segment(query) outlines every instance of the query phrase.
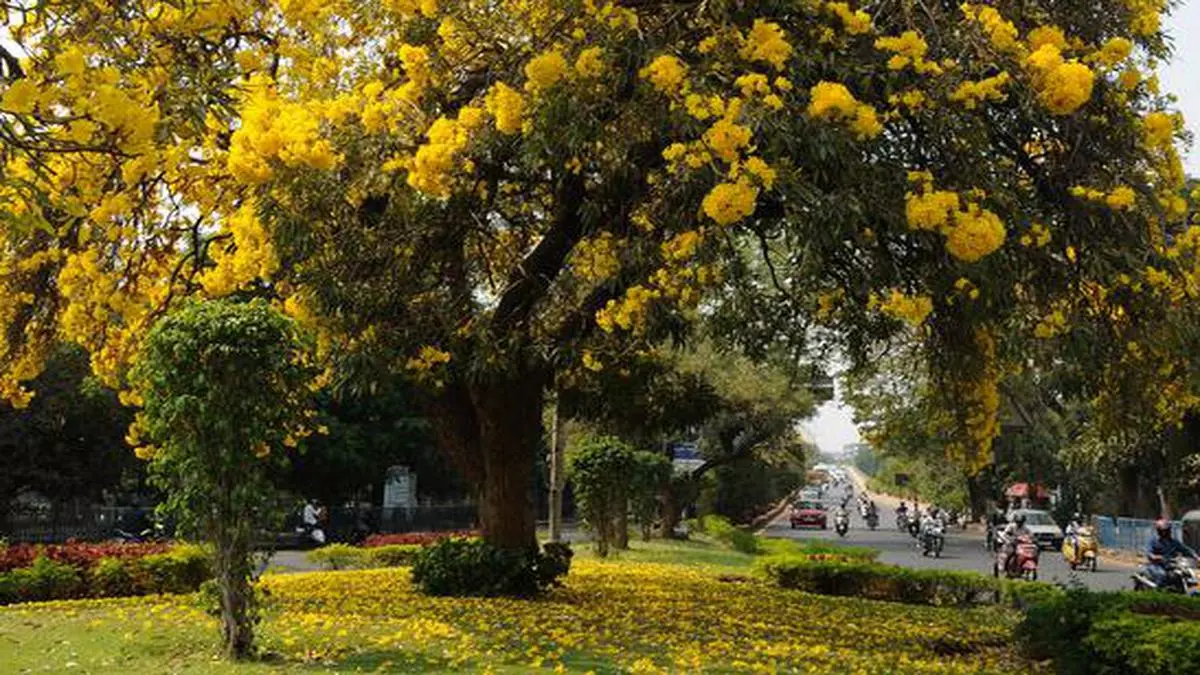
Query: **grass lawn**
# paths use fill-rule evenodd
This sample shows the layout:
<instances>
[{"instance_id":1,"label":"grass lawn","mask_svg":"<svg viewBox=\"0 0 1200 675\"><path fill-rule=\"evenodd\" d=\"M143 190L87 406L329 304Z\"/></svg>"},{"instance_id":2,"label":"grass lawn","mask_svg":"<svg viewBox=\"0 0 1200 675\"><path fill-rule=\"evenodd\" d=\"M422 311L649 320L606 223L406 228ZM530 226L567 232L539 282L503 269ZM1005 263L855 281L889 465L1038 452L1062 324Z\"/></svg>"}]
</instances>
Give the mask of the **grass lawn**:
<instances>
[{"instance_id":1,"label":"grass lawn","mask_svg":"<svg viewBox=\"0 0 1200 675\"><path fill-rule=\"evenodd\" d=\"M565 587L538 601L426 598L413 591L406 568L272 575L263 580L272 600L259 635L268 657L262 662L234 665L214 660L216 625L190 596L59 602L0 608L0 672L119 673L446 672L527 672L536 668L574 672L681 672L980 673L1032 668L1007 648L1017 615L1002 609L953 610L818 596L777 589L744 576L753 558L703 542L633 544L617 560L599 561L582 549Z\"/></svg>"}]
</instances>

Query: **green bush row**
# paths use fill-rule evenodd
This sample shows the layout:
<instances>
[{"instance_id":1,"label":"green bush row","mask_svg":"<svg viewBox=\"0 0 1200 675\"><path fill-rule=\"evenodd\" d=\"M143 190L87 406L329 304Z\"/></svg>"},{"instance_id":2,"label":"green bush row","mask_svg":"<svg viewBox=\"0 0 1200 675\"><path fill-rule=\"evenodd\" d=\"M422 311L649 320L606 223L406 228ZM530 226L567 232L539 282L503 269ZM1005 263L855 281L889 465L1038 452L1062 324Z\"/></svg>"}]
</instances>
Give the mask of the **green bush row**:
<instances>
[{"instance_id":1,"label":"green bush row","mask_svg":"<svg viewBox=\"0 0 1200 675\"><path fill-rule=\"evenodd\" d=\"M306 557L310 562L331 570L408 566L413 564L418 554L424 547L420 545L391 545L365 548L352 546L345 544L331 544L309 552Z\"/></svg>"},{"instance_id":2,"label":"green bush row","mask_svg":"<svg viewBox=\"0 0 1200 675\"><path fill-rule=\"evenodd\" d=\"M844 545L839 543L819 540L810 540L802 541L787 539L772 539L763 539L762 544L763 552L772 555L790 555L821 559L825 558L850 562L874 562L880 554L878 550L865 547Z\"/></svg>"},{"instance_id":3,"label":"green bush row","mask_svg":"<svg viewBox=\"0 0 1200 675\"><path fill-rule=\"evenodd\" d=\"M68 599L133 596L162 593L187 593L196 591L212 574L210 558L201 548L192 546L177 546L169 552L131 559L103 558L85 572L74 566L39 557L29 566L0 574L0 604Z\"/></svg>"},{"instance_id":4,"label":"green bush row","mask_svg":"<svg viewBox=\"0 0 1200 675\"><path fill-rule=\"evenodd\" d=\"M1002 581L978 573L935 570L914 570L866 561L852 561L817 558L805 555L784 554L766 557L758 563L758 571L779 587L826 595L849 596L911 604L964 606L1008 602L1019 605L1031 604L1044 595L1059 593L1056 588L1047 584Z\"/></svg>"},{"instance_id":5,"label":"green bush row","mask_svg":"<svg viewBox=\"0 0 1200 675\"><path fill-rule=\"evenodd\" d=\"M1043 598L1029 607L1017 631L1018 638L1028 654L1036 659L1053 659L1056 671L1064 675L1135 673L1146 675L1179 675L1200 673L1200 599L1156 593L1111 592L1096 593L1081 589L1072 590Z\"/></svg>"}]
</instances>

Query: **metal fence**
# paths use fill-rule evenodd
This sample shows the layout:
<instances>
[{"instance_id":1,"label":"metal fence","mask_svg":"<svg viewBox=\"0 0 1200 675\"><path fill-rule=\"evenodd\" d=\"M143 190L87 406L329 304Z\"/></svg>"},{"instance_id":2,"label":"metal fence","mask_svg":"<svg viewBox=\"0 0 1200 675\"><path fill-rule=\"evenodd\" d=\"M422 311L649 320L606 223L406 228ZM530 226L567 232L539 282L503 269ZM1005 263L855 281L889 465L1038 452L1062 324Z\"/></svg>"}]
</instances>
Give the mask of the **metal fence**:
<instances>
[{"instance_id":1,"label":"metal fence","mask_svg":"<svg viewBox=\"0 0 1200 675\"><path fill-rule=\"evenodd\" d=\"M13 543L60 543L70 539L85 541L100 541L117 538L119 530L136 534L152 526L154 513L151 507L120 507L84 506L75 508L47 509L6 514L0 513L0 539ZM350 541L368 534L471 529L477 527L477 506L470 502L445 505L425 505L403 508L330 508L328 521L324 525L330 541ZM278 537L267 535L266 540L274 538L285 544L299 523L299 512L287 516ZM171 535L173 530L168 523L165 534Z\"/></svg>"},{"instance_id":2,"label":"metal fence","mask_svg":"<svg viewBox=\"0 0 1200 675\"><path fill-rule=\"evenodd\" d=\"M1097 516L1095 520L1098 541L1104 547L1121 550L1136 551L1144 550L1154 531L1153 526L1154 520L1128 518ZM1181 521L1172 521L1173 534L1177 539L1182 540L1183 530L1183 525Z\"/></svg>"}]
</instances>

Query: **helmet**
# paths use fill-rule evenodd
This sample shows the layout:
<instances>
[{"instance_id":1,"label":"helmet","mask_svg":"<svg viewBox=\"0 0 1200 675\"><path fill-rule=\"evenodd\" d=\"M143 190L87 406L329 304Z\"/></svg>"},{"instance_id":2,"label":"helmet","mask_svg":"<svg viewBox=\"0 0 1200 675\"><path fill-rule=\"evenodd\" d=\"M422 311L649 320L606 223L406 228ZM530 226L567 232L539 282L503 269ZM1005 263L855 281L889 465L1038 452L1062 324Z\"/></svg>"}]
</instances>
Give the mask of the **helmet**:
<instances>
[{"instance_id":1,"label":"helmet","mask_svg":"<svg viewBox=\"0 0 1200 675\"><path fill-rule=\"evenodd\" d=\"M1171 531L1171 524L1166 518L1160 518L1155 521L1154 526L1155 531L1161 534L1169 534Z\"/></svg>"},{"instance_id":2,"label":"helmet","mask_svg":"<svg viewBox=\"0 0 1200 675\"><path fill-rule=\"evenodd\" d=\"M1019 513L1013 518L1013 522L1019 526L1023 526L1026 522L1026 518L1024 514Z\"/></svg>"}]
</instances>

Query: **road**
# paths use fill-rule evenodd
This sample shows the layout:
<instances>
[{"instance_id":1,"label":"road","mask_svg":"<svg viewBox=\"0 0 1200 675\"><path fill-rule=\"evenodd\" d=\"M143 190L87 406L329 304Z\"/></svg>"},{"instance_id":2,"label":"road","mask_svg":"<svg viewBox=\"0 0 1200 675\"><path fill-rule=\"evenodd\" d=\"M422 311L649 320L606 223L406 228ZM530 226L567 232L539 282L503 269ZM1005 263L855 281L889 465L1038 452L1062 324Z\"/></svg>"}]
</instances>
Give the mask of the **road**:
<instances>
[{"instance_id":1,"label":"road","mask_svg":"<svg viewBox=\"0 0 1200 675\"><path fill-rule=\"evenodd\" d=\"M879 528L871 532L859 515L854 500L849 505L851 515L849 533L840 538L833 529L833 510L841 500L844 488L834 488L827 492L825 500L830 513L828 530L791 530L786 512L760 533L765 536L809 540L827 540L879 550L881 562L917 569L937 569L971 571L991 574L992 558L985 549L983 535L950 527L947 532L946 545L941 558L925 557L920 554L914 538L896 528L894 509L890 500L875 499L881 515ZM1114 590L1131 588L1130 575L1136 567L1121 561L1100 559L1098 572L1072 572L1057 551L1042 550L1038 579L1054 583L1065 583L1075 577L1094 590Z\"/></svg>"}]
</instances>

